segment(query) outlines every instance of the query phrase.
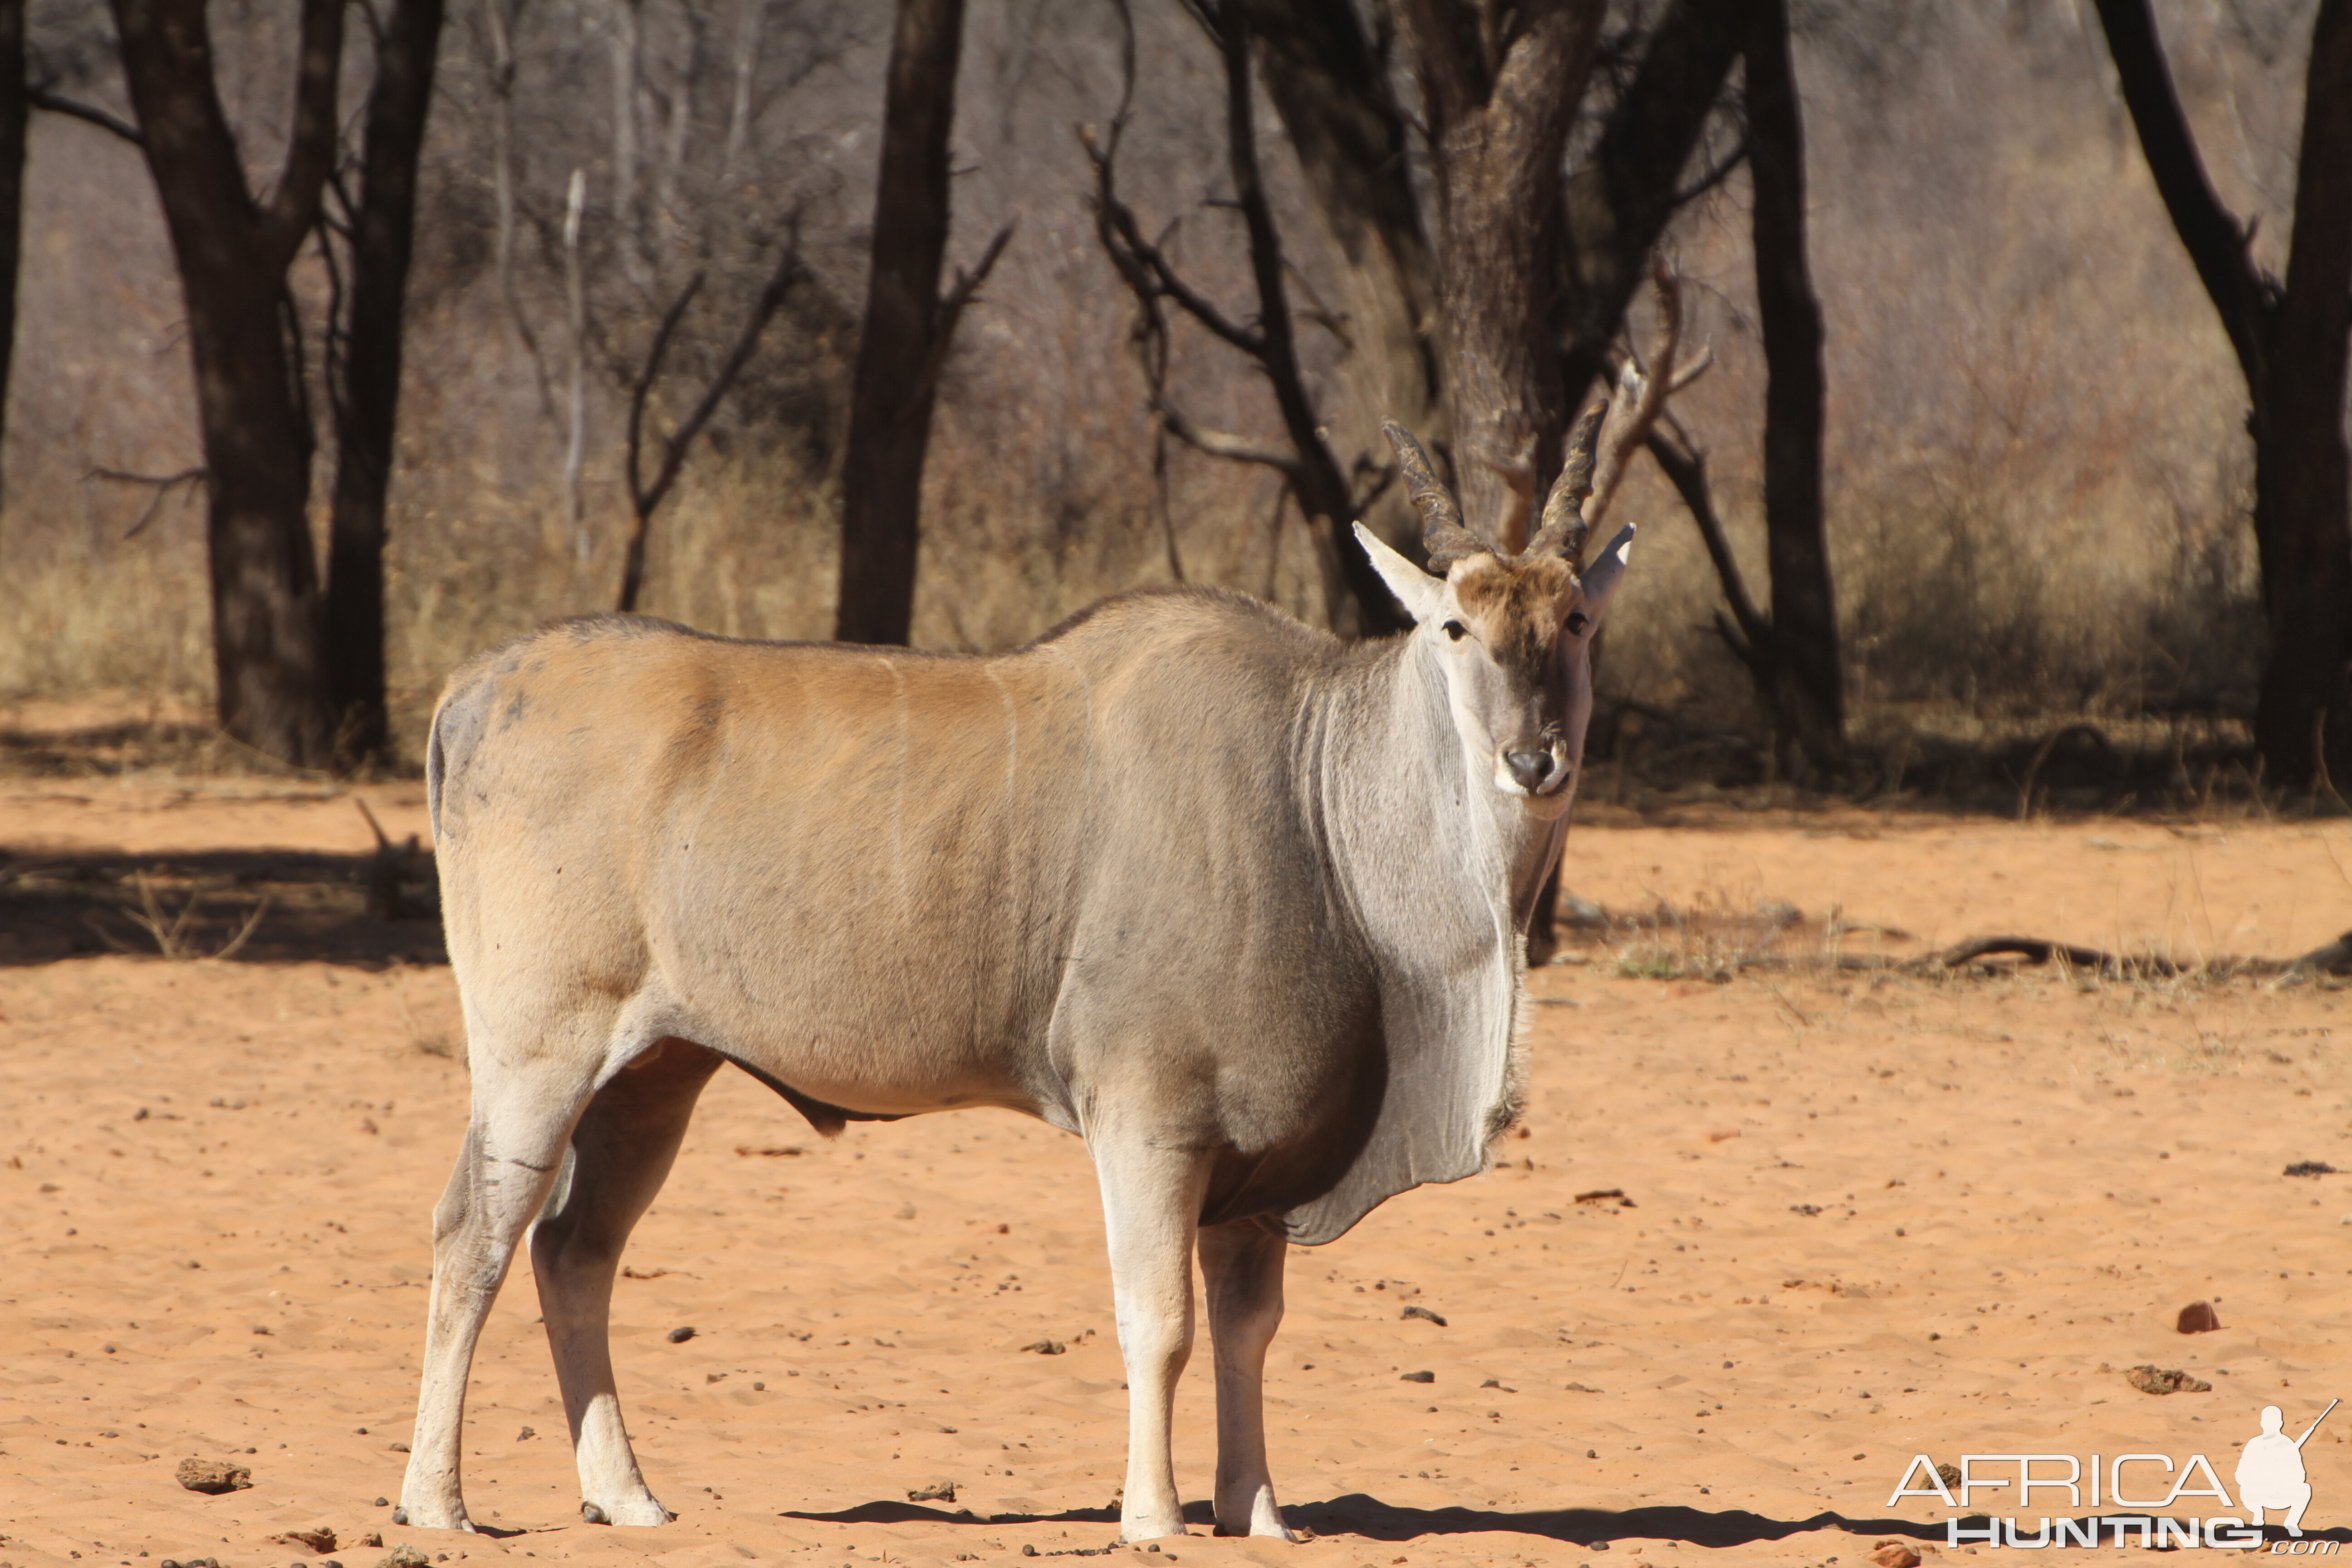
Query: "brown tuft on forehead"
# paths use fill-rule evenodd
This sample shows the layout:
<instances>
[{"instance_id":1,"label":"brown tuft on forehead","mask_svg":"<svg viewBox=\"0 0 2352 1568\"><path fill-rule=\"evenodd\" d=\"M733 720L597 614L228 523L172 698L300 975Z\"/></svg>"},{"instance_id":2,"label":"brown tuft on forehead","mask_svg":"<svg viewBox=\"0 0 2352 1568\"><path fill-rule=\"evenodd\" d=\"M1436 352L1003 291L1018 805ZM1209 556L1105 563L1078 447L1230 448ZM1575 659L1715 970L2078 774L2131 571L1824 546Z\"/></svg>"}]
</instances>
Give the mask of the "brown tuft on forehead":
<instances>
[{"instance_id":1,"label":"brown tuft on forehead","mask_svg":"<svg viewBox=\"0 0 2352 1568\"><path fill-rule=\"evenodd\" d=\"M1450 575L1457 601L1483 641L1500 661L1531 664L1549 654L1559 626L1559 603L1574 582L1573 572L1563 559L1549 554L1531 560L1508 561L1484 554L1457 565Z\"/></svg>"}]
</instances>

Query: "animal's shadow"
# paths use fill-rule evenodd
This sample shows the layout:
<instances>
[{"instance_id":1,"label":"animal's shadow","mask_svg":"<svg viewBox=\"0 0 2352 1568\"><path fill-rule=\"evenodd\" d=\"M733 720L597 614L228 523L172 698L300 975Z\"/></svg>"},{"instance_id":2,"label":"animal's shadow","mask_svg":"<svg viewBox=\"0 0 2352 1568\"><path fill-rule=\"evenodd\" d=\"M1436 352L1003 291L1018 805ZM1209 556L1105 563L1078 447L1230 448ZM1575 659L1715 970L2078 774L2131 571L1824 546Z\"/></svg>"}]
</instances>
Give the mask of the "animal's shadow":
<instances>
[{"instance_id":1,"label":"animal's shadow","mask_svg":"<svg viewBox=\"0 0 2352 1568\"><path fill-rule=\"evenodd\" d=\"M1326 1500L1286 1506L1286 1521L1321 1537L1352 1535L1386 1542L1402 1542L1431 1536L1506 1533L1535 1535L1585 1547L1628 1540L1670 1541L1712 1548L1741 1546L1819 1531L1942 1542L1948 1532L1944 1521L1852 1518L1829 1510L1801 1519L1781 1520L1746 1510L1709 1511L1678 1505L1617 1510L1585 1509L1509 1510L1453 1507L1432 1510L1390 1504L1368 1494L1353 1493ZM1001 1527L1055 1523L1118 1524L1118 1510L1108 1508L1076 1509L1051 1513L979 1515L966 1509L958 1511L883 1500L830 1512L787 1510L784 1517L846 1523L929 1523ZM1202 1499L1184 1506L1188 1525L1213 1525L1213 1504ZM2352 1528L2306 1531L2304 1540L2352 1542ZM1982 1531L1990 1520L1980 1514L1959 1521L1970 1531ZM2283 1527L2271 1524L2263 1533L2268 1541L2290 1540ZM2136 1523L2125 1539L2137 1544Z\"/></svg>"}]
</instances>

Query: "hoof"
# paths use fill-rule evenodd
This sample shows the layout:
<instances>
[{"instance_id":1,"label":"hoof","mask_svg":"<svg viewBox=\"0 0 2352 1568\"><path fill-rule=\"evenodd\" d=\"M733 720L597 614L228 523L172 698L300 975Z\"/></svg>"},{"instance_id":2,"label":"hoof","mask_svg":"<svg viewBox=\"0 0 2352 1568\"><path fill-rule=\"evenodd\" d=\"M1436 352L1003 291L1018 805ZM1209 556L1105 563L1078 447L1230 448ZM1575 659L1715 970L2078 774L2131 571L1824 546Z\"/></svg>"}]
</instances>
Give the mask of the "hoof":
<instances>
[{"instance_id":1,"label":"hoof","mask_svg":"<svg viewBox=\"0 0 2352 1568\"><path fill-rule=\"evenodd\" d=\"M422 1508L412 1510L404 1504L395 1508L391 1516L391 1522L405 1528L428 1529L446 1529L470 1533L478 1533L461 1503L437 1517L432 1510Z\"/></svg>"},{"instance_id":2,"label":"hoof","mask_svg":"<svg viewBox=\"0 0 2352 1568\"><path fill-rule=\"evenodd\" d=\"M587 1524L631 1527L653 1527L674 1522L677 1516L648 1495L633 1501L604 1505L584 1499L580 1505L580 1517Z\"/></svg>"}]
</instances>

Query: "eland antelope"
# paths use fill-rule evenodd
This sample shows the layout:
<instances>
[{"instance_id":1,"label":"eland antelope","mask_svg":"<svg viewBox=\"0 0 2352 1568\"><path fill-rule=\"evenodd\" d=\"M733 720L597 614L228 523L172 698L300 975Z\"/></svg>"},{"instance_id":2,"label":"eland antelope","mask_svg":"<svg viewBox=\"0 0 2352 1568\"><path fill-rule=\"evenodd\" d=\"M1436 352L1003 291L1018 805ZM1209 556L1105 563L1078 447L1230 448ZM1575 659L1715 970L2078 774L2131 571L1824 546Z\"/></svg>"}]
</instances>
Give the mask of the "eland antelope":
<instances>
[{"instance_id":1,"label":"eland antelope","mask_svg":"<svg viewBox=\"0 0 2352 1568\"><path fill-rule=\"evenodd\" d=\"M1183 1531L1170 1453L1171 1399L1194 1336L1191 1255L1198 1250L1214 1347L1217 1529L1286 1538L1263 1444L1261 1369L1280 1316L1286 1247L1332 1241L1391 1194L1479 1173L1518 1108L1524 922L1565 830L1591 706L1590 641L1631 549L1630 527L1580 571L1598 406L1580 420L1537 538L1507 559L1473 535L1412 437L1387 427L1426 526L1427 573L1359 528L1359 537L1416 624L1406 637L1349 647L1238 594L1176 587L1111 597L1028 647L997 658L727 640L633 616L563 622L478 657L454 675L431 724L426 771L450 955L466 1016L472 1110L455 1169L433 1216L434 1267L420 1399L399 1516L409 1526L471 1529L459 1485L463 1397L478 1332L525 1230L591 1522L667 1523L624 1433L606 1333L620 1250L667 1175L705 1081L731 1061L787 1099L818 1131L959 1107L1004 1106L1084 1137L1098 1175L1131 1415L1122 1534L1131 1542Z\"/></svg>"}]
</instances>

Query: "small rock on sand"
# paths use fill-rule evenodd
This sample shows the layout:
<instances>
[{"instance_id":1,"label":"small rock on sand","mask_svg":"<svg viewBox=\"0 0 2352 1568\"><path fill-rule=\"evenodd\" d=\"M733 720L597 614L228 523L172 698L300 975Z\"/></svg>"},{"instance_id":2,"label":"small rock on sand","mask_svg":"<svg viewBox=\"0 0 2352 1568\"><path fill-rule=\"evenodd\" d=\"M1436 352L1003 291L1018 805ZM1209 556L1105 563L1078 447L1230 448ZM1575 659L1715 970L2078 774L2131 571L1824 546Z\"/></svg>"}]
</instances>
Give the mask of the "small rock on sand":
<instances>
[{"instance_id":1,"label":"small rock on sand","mask_svg":"<svg viewBox=\"0 0 2352 1568\"><path fill-rule=\"evenodd\" d=\"M315 1526L310 1528L289 1531L271 1538L274 1542L301 1546L319 1553L330 1553L337 1549L338 1540L336 1532L331 1527Z\"/></svg>"},{"instance_id":2,"label":"small rock on sand","mask_svg":"<svg viewBox=\"0 0 2352 1568\"><path fill-rule=\"evenodd\" d=\"M1921 1559L1918 1553L1908 1546L1900 1542L1889 1541L1879 1543L1869 1555L1869 1561L1882 1568L1918 1568Z\"/></svg>"},{"instance_id":3,"label":"small rock on sand","mask_svg":"<svg viewBox=\"0 0 2352 1568\"><path fill-rule=\"evenodd\" d=\"M698 1331L695 1327L683 1325L672 1329L666 1336L669 1343L683 1343L696 1337Z\"/></svg>"},{"instance_id":4,"label":"small rock on sand","mask_svg":"<svg viewBox=\"0 0 2352 1568\"><path fill-rule=\"evenodd\" d=\"M377 1563L376 1568L429 1568L432 1560L427 1554L404 1542L395 1547Z\"/></svg>"},{"instance_id":5,"label":"small rock on sand","mask_svg":"<svg viewBox=\"0 0 2352 1568\"><path fill-rule=\"evenodd\" d=\"M2200 1300L2180 1309L2177 1321L2178 1332L2187 1334L2218 1331L2222 1327L2215 1309L2210 1301Z\"/></svg>"},{"instance_id":6,"label":"small rock on sand","mask_svg":"<svg viewBox=\"0 0 2352 1568\"><path fill-rule=\"evenodd\" d=\"M201 1493L217 1495L251 1487L249 1468L221 1461L191 1458L180 1461L174 1477L184 1489Z\"/></svg>"},{"instance_id":7,"label":"small rock on sand","mask_svg":"<svg viewBox=\"0 0 2352 1568\"><path fill-rule=\"evenodd\" d=\"M1429 1309L1414 1305L1409 1305L1402 1309L1400 1319L1426 1321L1440 1327L1447 1327L1447 1319Z\"/></svg>"},{"instance_id":8,"label":"small rock on sand","mask_svg":"<svg viewBox=\"0 0 2352 1568\"><path fill-rule=\"evenodd\" d=\"M1402 1373L1400 1381L1416 1384L1433 1384L1435 1380L1433 1371L1423 1370Z\"/></svg>"},{"instance_id":9,"label":"small rock on sand","mask_svg":"<svg viewBox=\"0 0 2352 1568\"><path fill-rule=\"evenodd\" d=\"M942 1482L927 1488L909 1489L907 1494L909 1502L939 1500L952 1502L956 1500L956 1484L952 1482Z\"/></svg>"},{"instance_id":10,"label":"small rock on sand","mask_svg":"<svg viewBox=\"0 0 2352 1568\"><path fill-rule=\"evenodd\" d=\"M2212 1386L2209 1382L2194 1377L2180 1369L2158 1369L2152 1364L2144 1363L2131 1368L2126 1373L2126 1381L2134 1387L2150 1394L2168 1394L2179 1392L2209 1392Z\"/></svg>"},{"instance_id":11,"label":"small rock on sand","mask_svg":"<svg viewBox=\"0 0 2352 1568\"><path fill-rule=\"evenodd\" d=\"M1066 1352L1066 1344L1062 1342L1048 1340L1041 1340L1021 1347L1025 1352L1031 1352L1044 1355L1059 1355Z\"/></svg>"}]
</instances>

